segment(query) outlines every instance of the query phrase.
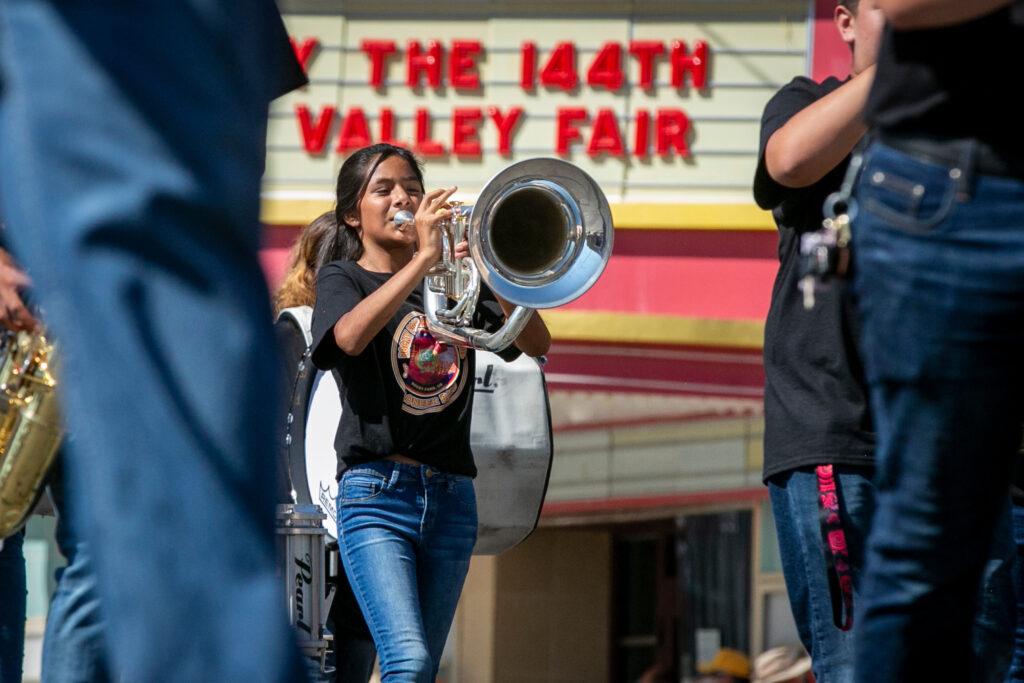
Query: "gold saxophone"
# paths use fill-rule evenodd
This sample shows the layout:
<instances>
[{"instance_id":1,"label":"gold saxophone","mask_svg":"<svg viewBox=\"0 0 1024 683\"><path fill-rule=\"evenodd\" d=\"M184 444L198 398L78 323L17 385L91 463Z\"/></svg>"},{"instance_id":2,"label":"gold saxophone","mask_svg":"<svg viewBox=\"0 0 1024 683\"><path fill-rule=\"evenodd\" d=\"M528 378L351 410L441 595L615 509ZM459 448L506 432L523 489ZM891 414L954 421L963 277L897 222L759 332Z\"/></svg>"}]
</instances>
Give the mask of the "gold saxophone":
<instances>
[{"instance_id":1,"label":"gold saxophone","mask_svg":"<svg viewBox=\"0 0 1024 683\"><path fill-rule=\"evenodd\" d=\"M0 333L0 539L6 538L21 528L41 497L48 474L63 436L64 430L57 399L55 369L55 346L42 332L4 331Z\"/></svg>"}]
</instances>

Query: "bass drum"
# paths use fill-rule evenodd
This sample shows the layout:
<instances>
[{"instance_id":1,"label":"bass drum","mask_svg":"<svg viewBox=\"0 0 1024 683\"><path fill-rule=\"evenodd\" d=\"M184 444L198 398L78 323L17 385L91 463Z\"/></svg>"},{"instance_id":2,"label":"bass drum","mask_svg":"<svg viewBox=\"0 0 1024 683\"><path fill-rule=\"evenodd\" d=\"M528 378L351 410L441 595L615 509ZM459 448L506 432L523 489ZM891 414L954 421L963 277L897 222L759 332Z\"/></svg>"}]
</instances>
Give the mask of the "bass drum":
<instances>
[{"instance_id":1,"label":"bass drum","mask_svg":"<svg viewBox=\"0 0 1024 683\"><path fill-rule=\"evenodd\" d=\"M473 554L489 555L498 554L525 540L536 527L548 485L553 449L550 412L543 372L537 360L524 355L509 363L489 352L477 351L475 388L471 439L478 475L474 482L478 506L478 539ZM324 525L330 538L337 540L336 505L337 491L334 439L341 412L338 373L319 371L311 364L308 351L300 363L293 389L285 443L293 499L298 503L320 505L327 514Z\"/></svg>"}]
</instances>

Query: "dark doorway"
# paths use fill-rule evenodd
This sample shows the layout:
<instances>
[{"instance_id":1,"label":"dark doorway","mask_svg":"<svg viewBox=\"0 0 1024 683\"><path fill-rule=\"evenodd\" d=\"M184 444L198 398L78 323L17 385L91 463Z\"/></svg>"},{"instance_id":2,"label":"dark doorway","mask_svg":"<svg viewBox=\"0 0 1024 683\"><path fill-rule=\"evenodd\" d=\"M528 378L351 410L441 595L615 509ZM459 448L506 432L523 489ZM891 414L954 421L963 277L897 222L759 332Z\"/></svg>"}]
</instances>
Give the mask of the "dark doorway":
<instances>
[{"instance_id":1,"label":"dark doorway","mask_svg":"<svg viewBox=\"0 0 1024 683\"><path fill-rule=\"evenodd\" d=\"M694 675L697 660L714 655L707 650L725 646L748 652L750 644L751 576L751 511L744 510L710 514L683 515L674 519L613 527L613 577L611 665L612 680L633 683L642 679L646 683L671 683Z\"/></svg>"}]
</instances>

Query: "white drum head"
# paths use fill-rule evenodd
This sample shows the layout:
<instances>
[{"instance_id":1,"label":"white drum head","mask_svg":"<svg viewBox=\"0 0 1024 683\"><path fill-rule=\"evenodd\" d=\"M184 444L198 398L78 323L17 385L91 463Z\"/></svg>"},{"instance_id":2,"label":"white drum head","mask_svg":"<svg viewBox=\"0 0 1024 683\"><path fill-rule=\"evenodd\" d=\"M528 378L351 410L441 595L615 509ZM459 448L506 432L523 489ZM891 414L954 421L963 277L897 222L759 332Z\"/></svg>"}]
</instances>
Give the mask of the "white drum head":
<instances>
[{"instance_id":1,"label":"white drum head","mask_svg":"<svg viewBox=\"0 0 1024 683\"><path fill-rule=\"evenodd\" d=\"M305 457L306 483L311 501L321 506L327 516L324 525L331 539L337 540L337 522L336 505L338 486L336 479L337 463L334 442L342 410L339 388L332 373L318 371L314 379L307 410L305 437ZM299 487L303 482L295 482Z\"/></svg>"}]
</instances>

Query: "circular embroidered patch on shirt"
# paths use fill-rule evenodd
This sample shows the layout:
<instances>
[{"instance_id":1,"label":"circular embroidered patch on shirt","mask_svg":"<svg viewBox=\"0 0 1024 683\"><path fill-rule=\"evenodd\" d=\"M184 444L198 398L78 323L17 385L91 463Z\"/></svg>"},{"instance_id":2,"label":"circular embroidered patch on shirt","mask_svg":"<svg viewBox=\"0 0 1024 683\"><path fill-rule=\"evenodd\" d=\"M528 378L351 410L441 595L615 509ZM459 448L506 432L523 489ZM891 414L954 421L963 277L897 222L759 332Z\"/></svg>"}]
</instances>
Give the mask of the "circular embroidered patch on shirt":
<instances>
[{"instance_id":1,"label":"circular embroidered patch on shirt","mask_svg":"<svg viewBox=\"0 0 1024 683\"><path fill-rule=\"evenodd\" d=\"M436 340L427 328L426 320L422 313L410 312L398 325L392 345L392 366L396 380L403 391L403 411L415 414L424 414L441 411L460 395L464 388L466 379L464 369L466 350Z\"/></svg>"}]
</instances>

